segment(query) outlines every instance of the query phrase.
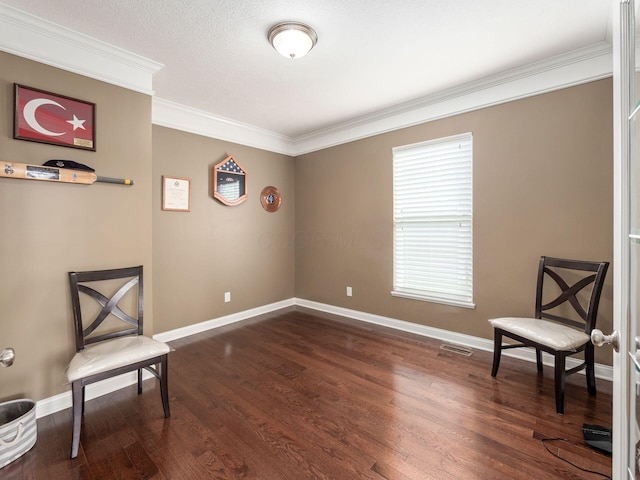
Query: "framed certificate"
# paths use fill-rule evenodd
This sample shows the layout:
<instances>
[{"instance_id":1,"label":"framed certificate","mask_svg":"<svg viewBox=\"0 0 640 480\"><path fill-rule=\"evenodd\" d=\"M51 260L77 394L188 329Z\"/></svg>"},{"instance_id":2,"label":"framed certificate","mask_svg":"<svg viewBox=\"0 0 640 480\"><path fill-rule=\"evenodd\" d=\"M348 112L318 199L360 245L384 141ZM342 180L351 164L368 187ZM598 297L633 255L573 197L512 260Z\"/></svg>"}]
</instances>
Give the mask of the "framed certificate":
<instances>
[{"instance_id":1,"label":"framed certificate","mask_svg":"<svg viewBox=\"0 0 640 480\"><path fill-rule=\"evenodd\" d=\"M190 212L190 179L186 178L167 176L162 176L162 210L171 211L177 211Z\"/></svg>"}]
</instances>

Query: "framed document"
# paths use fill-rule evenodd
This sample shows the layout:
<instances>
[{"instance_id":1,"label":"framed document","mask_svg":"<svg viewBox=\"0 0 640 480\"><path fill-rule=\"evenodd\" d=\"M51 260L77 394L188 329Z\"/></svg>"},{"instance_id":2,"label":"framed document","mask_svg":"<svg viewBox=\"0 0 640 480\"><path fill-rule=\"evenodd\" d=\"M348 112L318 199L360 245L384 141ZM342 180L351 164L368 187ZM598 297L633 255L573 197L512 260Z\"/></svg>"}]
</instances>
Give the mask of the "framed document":
<instances>
[{"instance_id":1,"label":"framed document","mask_svg":"<svg viewBox=\"0 0 640 480\"><path fill-rule=\"evenodd\" d=\"M190 212L190 179L178 177L162 176L162 210Z\"/></svg>"}]
</instances>

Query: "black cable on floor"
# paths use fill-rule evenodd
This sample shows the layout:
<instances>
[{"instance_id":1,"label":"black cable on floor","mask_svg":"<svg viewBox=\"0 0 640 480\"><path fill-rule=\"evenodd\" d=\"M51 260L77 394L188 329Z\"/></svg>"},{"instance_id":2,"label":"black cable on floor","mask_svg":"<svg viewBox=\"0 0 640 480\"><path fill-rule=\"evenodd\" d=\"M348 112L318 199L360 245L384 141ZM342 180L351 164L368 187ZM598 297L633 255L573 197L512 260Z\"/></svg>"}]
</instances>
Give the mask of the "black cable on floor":
<instances>
[{"instance_id":1,"label":"black cable on floor","mask_svg":"<svg viewBox=\"0 0 640 480\"><path fill-rule=\"evenodd\" d=\"M546 442L551 441L560 441L569 442L569 440L565 438L542 438L541 441L545 449L549 453L555 457L563 461L584 472L599 475L604 479L611 480L611 476L603 474L597 471L591 470L581 467L570 461L553 452L547 447Z\"/></svg>"}]
</instances>

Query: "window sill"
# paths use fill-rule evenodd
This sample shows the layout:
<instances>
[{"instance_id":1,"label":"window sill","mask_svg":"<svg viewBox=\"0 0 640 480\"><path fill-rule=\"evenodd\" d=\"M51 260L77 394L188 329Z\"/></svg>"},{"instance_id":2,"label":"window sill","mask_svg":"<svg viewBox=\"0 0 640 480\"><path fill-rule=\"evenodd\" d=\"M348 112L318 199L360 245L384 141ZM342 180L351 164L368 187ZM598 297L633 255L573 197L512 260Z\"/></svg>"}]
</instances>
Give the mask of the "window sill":
<instances>
[{"instance_id":1,"label":"window sill","mask_svg":"<svg viewBox=\"0 0 640 480\"><path fill-rule=\"evenodd\" d=\"M475 304L470 302L465 302L445 299L423 295L409 293L397 291L390 291L391 295L396 297L405 298L416 300L447 305L471 309L475 309Z\"/></svg>"}]
</instances>

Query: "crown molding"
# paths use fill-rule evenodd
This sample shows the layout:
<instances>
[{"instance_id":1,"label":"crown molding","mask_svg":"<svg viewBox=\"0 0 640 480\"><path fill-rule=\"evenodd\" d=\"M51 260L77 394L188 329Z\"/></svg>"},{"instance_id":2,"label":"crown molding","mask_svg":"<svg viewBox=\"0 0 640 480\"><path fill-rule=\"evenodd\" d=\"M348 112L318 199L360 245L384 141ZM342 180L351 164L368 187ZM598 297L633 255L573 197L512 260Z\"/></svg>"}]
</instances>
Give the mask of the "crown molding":
<instances>
[{"instance_id":1,"label":"crown molding","mask_svg":"<svg viewBox=\"0 0 640 480\"><path fill-rule=\"evenodd\" d=\"M294 156L295 148L293 140L287 136L239 122L166 100L155 97L152 103L152 120L153 124L244 145L287 155Z\"/></svg>"},{"instance_id":2,"label":"crown molding","mask_svg":"<svg viewBox=\"0 0 640 480\"><path fill-rule=\"evenodd\" d=\"M152 82L153 75L162 68L162 64L135 54L101 41L0 3L0 50L15 55L98 80L150 95L154 94Z\"/></svg>"},{"instance_id":3,"label":"crown molding","mask_svg":"<svg viewBox=\"0 0 640 480\"><path fill-rule=\"evenodd\" d=\"M297 156L380 134L491 106L500 104L612 76L612 45L605 41L548 59L449 89L320 130L297 137L289 137L159 99L154 99L153 123L173 128L293 156Z\"/></svg>"},{"instance_id":4,"label":"crown molding","mask_svg":"<svg viewBox=\"0 0 640 480\"><path fill-rule=\"evenodd\" d=\"M298 137L290 137L159 98L154 98L152 120L154 124L291 156L296 156L411 126L608 77L612 75L612 45L604 41L599 43L523 67L449 89ZM132 90L153 95L153 75L164 66L159 63L5 5L0 4L0 50L49 65ZM636 65L640 65L639 53L636 48Z\"/></svg>"},{"instance_id":5,"label":"crown molding","mask_svg":"<svg viewBox=\"0 0 640 480\"><path fill-rule=\"evenodd\" d=\"M295 138L295 156L415 125L552 91L612 76L612 46L606 42L600 43L545 60L443 91L345 122Z\"/></svg>"}]
</instances>

